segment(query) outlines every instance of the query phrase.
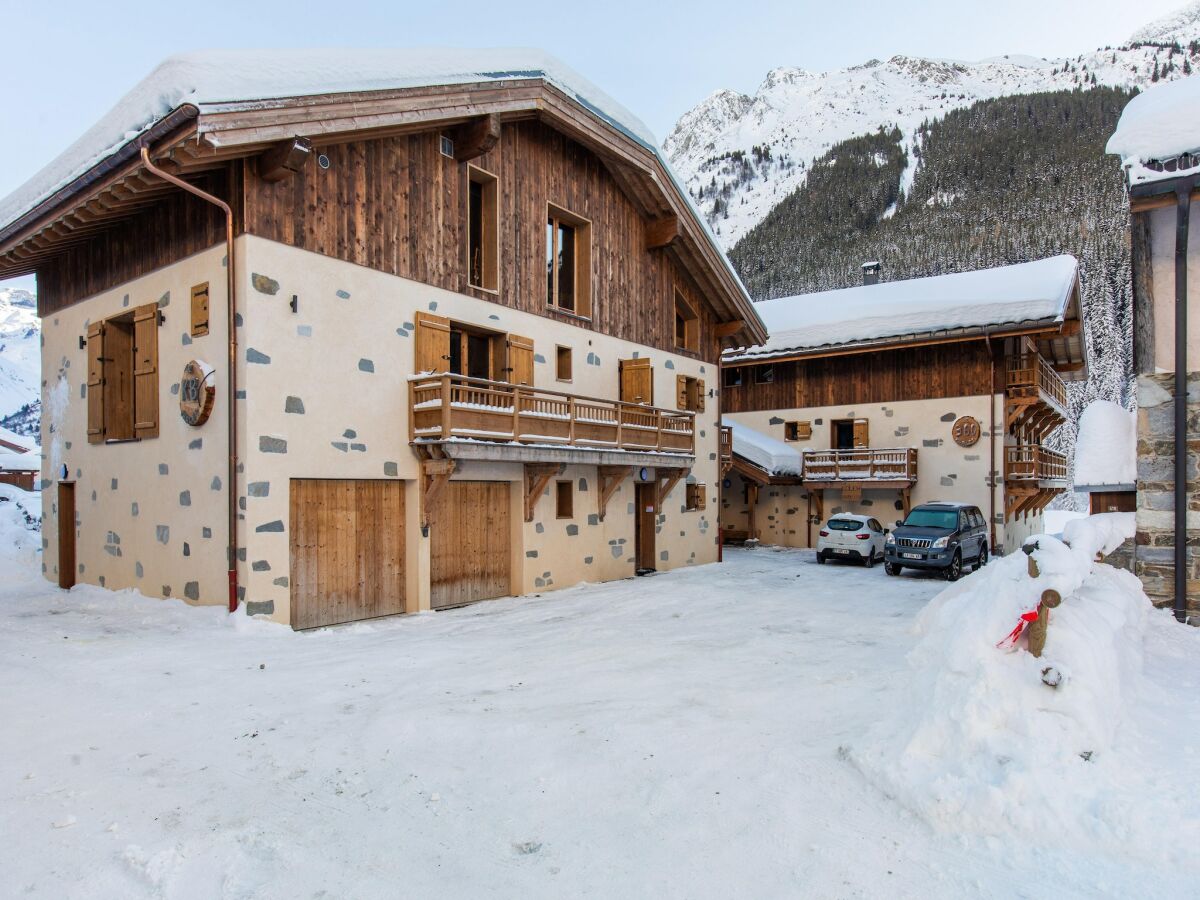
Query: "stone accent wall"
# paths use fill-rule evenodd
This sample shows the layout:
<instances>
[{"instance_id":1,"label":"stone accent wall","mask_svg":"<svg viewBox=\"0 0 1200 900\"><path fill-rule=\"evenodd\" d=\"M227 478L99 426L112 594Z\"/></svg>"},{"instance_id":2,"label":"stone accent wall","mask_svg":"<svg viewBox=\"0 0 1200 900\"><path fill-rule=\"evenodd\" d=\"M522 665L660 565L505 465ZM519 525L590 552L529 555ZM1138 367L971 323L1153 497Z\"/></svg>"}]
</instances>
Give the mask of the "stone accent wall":
<instances>
[{"instance_id":1,"label":"stone accent wall","mask_svg":"<svg viewBox=\"0 0 1200 900\"><path fill-rule=\"evenodd\" d=\"M1138 486L1134 571L1142 581L1147 594L1156 606L1172 606L1174 601L1174 373L1138 376ZM1200 626L1200 470L1200 372L1190 372L1188 378L1188 548L1187 552L1189 621Z\"/></svg>"}]
</instances>

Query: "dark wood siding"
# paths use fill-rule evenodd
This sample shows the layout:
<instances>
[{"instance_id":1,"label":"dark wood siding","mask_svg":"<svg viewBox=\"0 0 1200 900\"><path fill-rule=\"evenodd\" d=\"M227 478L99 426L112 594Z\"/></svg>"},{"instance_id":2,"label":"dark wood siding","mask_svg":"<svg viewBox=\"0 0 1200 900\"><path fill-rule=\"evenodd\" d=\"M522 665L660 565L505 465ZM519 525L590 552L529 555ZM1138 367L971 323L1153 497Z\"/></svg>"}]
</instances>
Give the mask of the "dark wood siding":
<instances>
[{"instance_id":1,"label":"dark wood siding","mask_svg":"<svg viewBox=\"0 0 1200 900\"><path fill-rule=\"evenodd\" d=\"M367 267L579 325L664 350L674 350L674 290L677 281L691 297L702 294L670 250L645 250L646 222L596 154L539 122L506 123L495 148L471 162L499 180L499 292L489 292L468 285L466 259L467 165L440 154L438 132L318 147L331 161L328 170L309 164L292 179L272 184L259 179L248 161L245 170L246 231L253 234ZM590 221L593 313L589 323L546 307L545 232L548 202ZM704 305L700 318L702 357L715 362L717 342L712 333L712 314Z\"/></svg>"},{"instance_id":2,"label":"dark wood siding","mask_svg":"<svg viewBox=\"0 0 1200 900\"><path fill-rule=\"evenodd\" d=\"M756 384L751 370L746 368L742 386L723 388L723 412L793 409L991 394L989 360L986 346L981 340L905 349L854 354L774 364L774 382L767 384Z\"/></svg>"},{"instance_id":3,"label":"dark wood siding","mask_svg":"<svg viewBox=\"0 0 1200 900\"><path fill-rule=\"evenodd\" d=\"M39 314L43 317L79 301L206 249L224 240L225 217L217 207L182 191L178 191L56 258L37 272ZM195 180L199 187L229 201L231 175L225 170L217 170ZM136 301L150 298L131 298Z\"/></svg>"}]
</instances>

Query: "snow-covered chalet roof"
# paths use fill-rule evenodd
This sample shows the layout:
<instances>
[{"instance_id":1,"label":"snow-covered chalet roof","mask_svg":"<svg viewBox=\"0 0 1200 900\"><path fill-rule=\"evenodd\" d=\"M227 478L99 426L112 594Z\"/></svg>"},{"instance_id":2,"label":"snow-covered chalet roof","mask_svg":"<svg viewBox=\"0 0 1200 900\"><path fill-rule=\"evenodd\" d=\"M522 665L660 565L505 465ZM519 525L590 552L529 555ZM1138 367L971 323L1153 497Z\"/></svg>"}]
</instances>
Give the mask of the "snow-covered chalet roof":
<instances>
[{"instance_id":1,"label":"snow-covered chalet roof","mask_svg":"<svg viewBox=\"0 0 1200 900\"><path fill-rule=\"evenodd\" d=\"M1124 108L1116 130L1107 143L1107 152L1121 157L1130 186L1171 179L1192 170L1200 173L1200 111L1200 76L1193 76L1159 84L1134 97Z\"/></svg>"},{"instance_id":2,"label":"snow-covered chalet roof","mask_svg":"<svg viewBox=\"0 0 1200 900\"><path fill-rule=\"evenodd\" d=\"M731 430L734 453L764 470L770 475L799 476L802 470L802 456L800 452L787 444L737 422L725 421Z\"/></svg>"},{"instance_id":3,"label":"snow-covered chalet roof","mask_svg":"<svg viewBox=\"0 0 1200 900\"><path fill-rule=\"evenodd\" d=\"M38 443L35 439L20 434L0 426L0 450L7 450L11 452L28 454L40 451Z\"/></svg>"},{"instance_id":4,"label":"snow-covered chalet roof","mask_svg":"<svg viewBox=\"0 0 1200 900\"><path fill-rule=\"evenodd\" d=\"M1075 452L1074 475L1075 490L1082 491L1105 489L1133 489L1137 480L1136 447L1137 437L1136 414L1111 401L1095 400L1085 408L1079 419Z\"/></svg>"},{"instance_id":5,"label":"snow-covered chalet roof","mask_svg":"<svg viewBox=\"0 0 1200 900\"><path fill-rule=\"evenodd\" d=\"M763 346L726 351L723 362L745 362L857 345L865 348L911 340L1024 325L1051 324L1065 320L1077 280L1077 262L1073 256L1063 255L1032 262L961 273L874 284L757 302L755 307L771 335Z\"/></svg>"}]
</instances>

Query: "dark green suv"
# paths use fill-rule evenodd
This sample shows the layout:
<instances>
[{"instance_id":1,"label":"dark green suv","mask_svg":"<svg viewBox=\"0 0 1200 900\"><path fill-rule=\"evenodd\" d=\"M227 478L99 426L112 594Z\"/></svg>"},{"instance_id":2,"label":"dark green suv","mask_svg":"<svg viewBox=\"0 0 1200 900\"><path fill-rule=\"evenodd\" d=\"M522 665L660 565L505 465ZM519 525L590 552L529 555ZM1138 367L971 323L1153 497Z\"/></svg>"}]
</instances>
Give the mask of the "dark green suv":
<instances>
[{"instance_id":1,"label":"dark green suv","mask_svg":"<svg viewBox=\"0 0 1200 900\"><path fill-rule=\"evenodd\" d=\"M989 527L978 507L961 503L931 502L914 507L903 522L897 521L895 530L888 534L885 544L885 570L888 575L898 575L904 567L941 571L947 580L954 581L960 577L966 562L972 562L977 570L988 562L989 550Z\"/></svg>"}]
</instances>

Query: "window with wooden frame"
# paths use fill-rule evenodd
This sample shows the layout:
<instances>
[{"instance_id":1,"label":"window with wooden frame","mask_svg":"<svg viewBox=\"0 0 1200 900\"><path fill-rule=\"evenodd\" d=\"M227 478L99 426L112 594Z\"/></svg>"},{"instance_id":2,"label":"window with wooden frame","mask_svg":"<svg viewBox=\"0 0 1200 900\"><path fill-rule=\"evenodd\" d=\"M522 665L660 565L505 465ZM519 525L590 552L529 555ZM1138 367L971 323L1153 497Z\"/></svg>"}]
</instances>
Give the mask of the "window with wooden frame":
<instances>
[{"instance_id":1,"label":"window with wooden frame","mask_svg":"<svg viewBox=\"0 0 1200 900\"><path fill-rule=\"evenodd\" d=\"M573 372L572 349L566 346L558 345L556 348L556 378L558 381L569 382L573 380Z\"/></svg>"},{"instance_id":2,"label":"window with wooden frame","mask_svg":"<svg viewBox=\"0 0 1200 900\"><path fill-rule=\"evenodd\" d=\"M706 485L701 483L690 483L686 484L685 505L687 511L694 511L706 509Z\"/></svg>"},{"instance_id":3,"label":"window with wooden frame","mask_svg":"<svg viewBox=\"0 0 1200 900\"><path fill-rule=\"evenodd\" d=\"M498 291L498 235L499 231L498 182L495 176L472 165L468 165L468 208L467 249L468 281L471 286L490 291Z\"/></svg>"},{"instance_id":4,"label":"window with wooden frame","mask_svg":"<svg viewBox=\"0 0 1200 900\"><path fill-rule=\"evenodd\" d=\"M677 396L676 401L678 409L702 413L705 409L705 380L684 375L677 375Z\"/></svg>"},{"instance_id":5,"label":"window with wooden frame","mask_svg":"<svg viewBox=\"0 0 1200 900\"><path fill-rule=\"evenodd\" d=\"M585 318L591 318L590 222L554 205L548 204L546 234L547 306Z\"/></svg>"},{"instance_id":6,"label":"window with wooden frame","mask_svg":"<svg viewBox=\"0 0 1200 900\"><path fill-rule=\"evenodd\" d=\"M784 426L784 431L785 441L792 442L811 439L812 433L812 426L810 421L787 421Z\"/></svg>"},{"instance_id":7,"label":"window with wooden frame","mask_svg":"<svg viewBox=\"0 0 1200 900\"><path fill-rule=\"evenodd\" d=\"M722 370L723 374L723 385L726 387L737 387L743 384L743 367L727 367Z\"/></svg>"},{"instance_id":8,"label":"window with wooden frame","mask_svg":"<svg viewBox=\"0 0 1200 900\"><path fill-rule=\"evenodd\" d=\"M159 433L158 360L158 329L160 317L157 304L150 303L123 314L89 324L86 341L88 362L87 397L87 430L89 443L117 442L157 437Z\"/></svg>"},{"instance_id":9,"label":"window with wooden frame","mask_svg":"<svg viewBox=\"0 0 1200 900\"><path fill-rule=\"evenodd\" d=\"M209 283L205 283L191 287L191 315L190 336L195 337L209 334Z\"/></svg>"},{"instance_id":10,"label":"window with wooden frame","mask_svg":"<svg viewBox=\"0 0 1200 900\"><path fill-rule=\"evenodd\" d=\"M693 352L699 352L699 318L693 306L678 287L674 292L675 336L675 345L677 349Z\"/></svg>"},{"instance_id":11,"label":"window with wooden frame","mask_svg":"<svg viewBox=\"0 0 1200 900\"><path fill-rule=\"evenodd\" d=\"M774 382L775 378L775 371L773 365L763 365L754 367L754 382L757 384L770 384Z\"/></svg>"},{"instance_id":12,"label":"window with wooden frame","mask_svg":"<svg viewBox=\"0 0 1200 900\"><path fill-rule=\"evenodd\" d=\"M556 519L570 519L574 518L573 512L574 484L572 480L558 480L555 485Z\"/></svg>"}]
</instances>

